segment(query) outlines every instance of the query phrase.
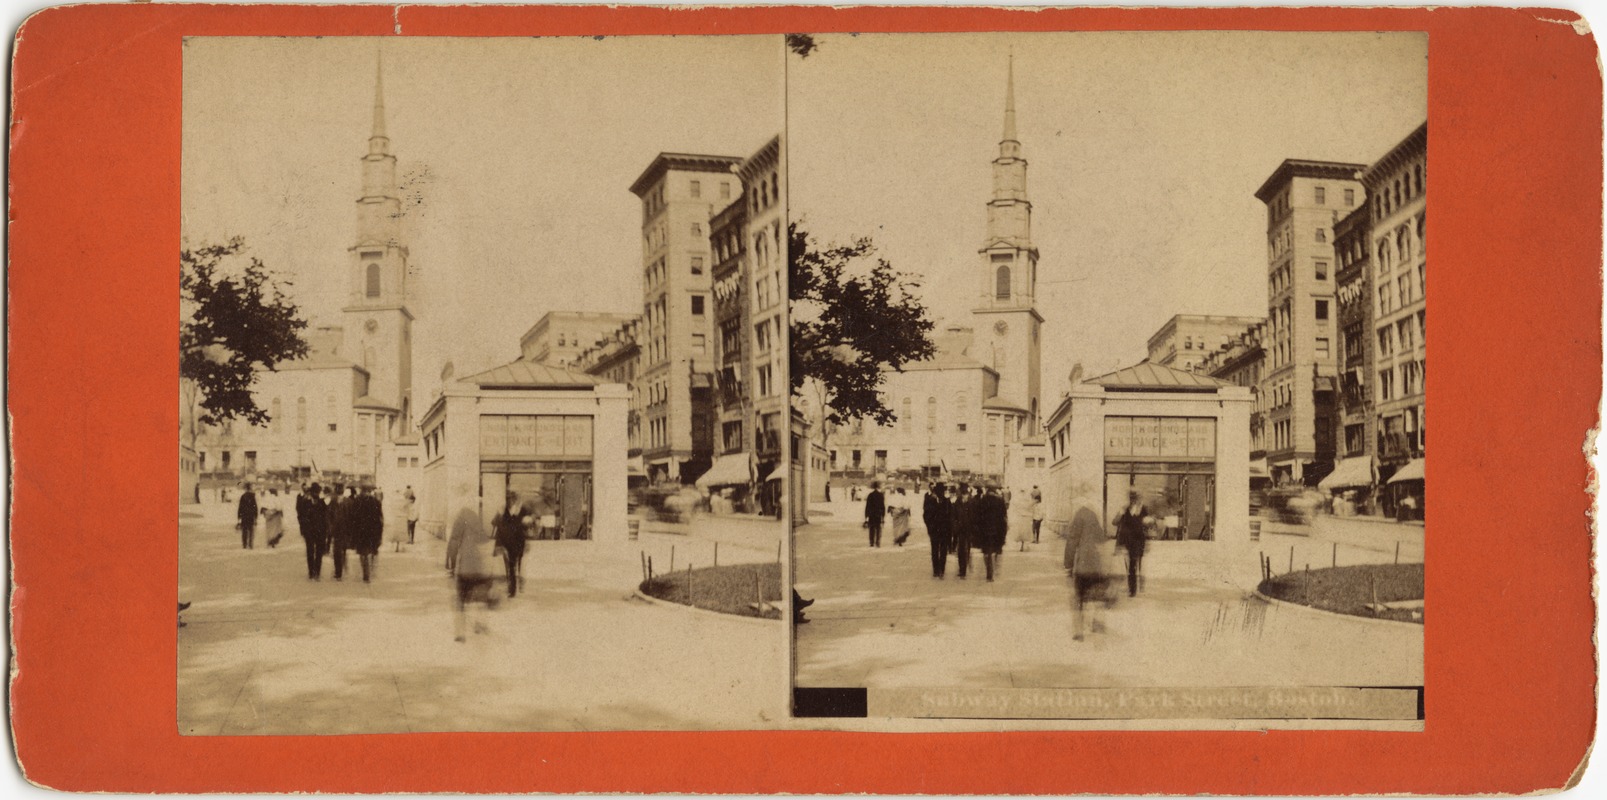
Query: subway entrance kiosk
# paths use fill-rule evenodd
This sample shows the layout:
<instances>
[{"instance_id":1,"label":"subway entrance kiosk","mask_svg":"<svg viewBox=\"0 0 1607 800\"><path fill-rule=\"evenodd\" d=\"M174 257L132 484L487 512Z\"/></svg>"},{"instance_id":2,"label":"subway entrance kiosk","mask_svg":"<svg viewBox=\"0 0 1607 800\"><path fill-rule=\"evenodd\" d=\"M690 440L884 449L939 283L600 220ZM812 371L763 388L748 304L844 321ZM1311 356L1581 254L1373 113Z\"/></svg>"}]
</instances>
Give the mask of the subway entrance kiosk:
<instances>
[{"instance_id":1,"label":"subway entrance kiosk","mask_svg":"<svg viewBox=\"0 0 1607 800\"><path fill-rule=\"evenodd\" d=\"M595 377L537 363L518 361L448 383L420 421L425 454L424 489L420 496L421 527L440 536L460 508L476 509L486 525L512 501L520 506L528 539L625 541L627 536L627 388L620 384L602 384Z\"/></svg>"},{"instance_id":2,"label":"subway entrance kiosk","mask_svg":"<svg viewBox=\"0 0 1607 800\"><path fill-rule=\"evenodd\" d=\"M1048 420L1050 467L1047 516L1054 527L1069 524L1075 496L1093 504L1107 523L1119 513L1131 491L1136 491L1156 522L1150 536L1161 538L1242 542L1249 541L1249 414L1252 401L1249 389L1208 377L1146 362L1074 385Z\"/></svg>"}]
</instances>

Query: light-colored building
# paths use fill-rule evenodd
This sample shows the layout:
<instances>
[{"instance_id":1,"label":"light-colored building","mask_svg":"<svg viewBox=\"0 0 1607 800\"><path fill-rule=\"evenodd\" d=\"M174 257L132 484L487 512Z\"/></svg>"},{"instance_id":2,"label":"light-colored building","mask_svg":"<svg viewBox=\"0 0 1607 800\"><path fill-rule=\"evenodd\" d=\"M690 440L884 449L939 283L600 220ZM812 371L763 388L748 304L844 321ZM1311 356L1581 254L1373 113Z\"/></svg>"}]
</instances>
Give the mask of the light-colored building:
<instances>
[{"instance_id":1,"label":"light-colored building","mask_svg":"<svg viewBox=\"0 0 1607 800\"><path fill-rule=\"evenodd\" d=\"M640 316L632 315L601 341L577 355L571 371L583 372L606 382L626 385L630 390L627 418L628 455L631 460L634 474L646 474L640 469L641 450L640 437L643 394L637 379L640 362L640 348L638 344L641 322Z\"/></svg>"},{"instance_id":2,"label":"light-colored building","mask_svg":"<svg viewBox=\"0 0 1607 800\"><path fill-rule=\"evenodd\" d=\"M382 75L377 72L367 152L360 159L362 190L356 201L356 239L348 251L348 300L342 311L343 325L318 327L308 332L309 355L256 373L251 390L256 403L270 416L264 427L238 422L204 428L195 447L199 471L216 483L229 483L263 473L277 473L289 480L319 473L339 473L350 479L378 483L380 489L398 492L417 477L416 435L412 429L412 313L409 305L416 279L408 263L408 251L399 234L400 203L395 160L386 130Z\"/></svg>"},{"instance_id":3,"label":"light-colored building","mask_svg":"<svg viewBox=\"0 0 1607 800\"><path fill-rule=\"evenodd\" d=\"M1313 485L1331 469L1334 456L1334 397L1337 378L1334 225L1364 201L1362 184L1355 178L1366 165L1292 159L1284 161L1255 193L1268 210L1268 317L1264 340L1267 356L1262 391L1269 399L1267 452L1272 476L1275 481Z\"/></svg>"},{"instance_id":4,"label":"light-colored building","mask_svg":"<svg viewBox=\"0 0 1607 800\"><path fill-rule=\"evenodd\" d=\"M628 390L619 384L601 384L594 376L521 360L448 383L420 421L425 459L419 521L427 533L442 536L459 509L475 509L488 525L512 493L532 514L531 538L623 544L628 539L626 425Z\"/></svg>"},{"instance_id":5,"label":"light-colored building","mask_svg":"<svg viewBox=\"0 0 1607 800\"><path fill-rule=\"evenodd\" d=\"M1380 476L1390 487L1387 512L1394 512L1396 502L1407 495L1414 496L1419 513L1423 508L1423 459L1426 448L1425 391L1426 347L1426 122L1360 174L1371 196L1371 270L1375 304L1373 320L1375 355L1372 367Z\"/></svg>"},{"instance_id":6,"label":"light-colored building","mask_svg":"<svg viewBox=\"0 0 1607 800\"><path fill-rule=\"evenodd\" d=\"M638 317L634 314L580 311L550 311L542 316L520 339L520 354L524 360L563 367L570 367L576 364L580 354L605 341L624 324Z\"/></svg>"},{"instance_id":7,"label":"light-colored building","mask_svg":"<svg viewBox=\"0 0 1607 800\"><path fill-rule=\"evenodd\" d=\"M1250 389L1198 374L1146 362L1075 385L1048 418L1049 474L1045 488L1046 526L1064 532L1079 501L1092 504L1105 521L1111 520L1126 501L1129 491L1137 491L1163 530L1181 538L1237 543L1249 542L1249 433Z\"/></svg>"},{"instance_id":8,"label":"light-colored building","mask_svg":"<svg viewBox=\"0 0 1607 800\"><path fill-rule=\"evenodd\" d=\"M1212 353L1225 347L1248 328L1261 322L1262 318L1252 317L1217 315L1180 314L1172 316L1148 341L1149 362L1184 370L1193 371Z\"/></svg>"},{"instance_id":9,"label":"light-colored building","mask_svg":"<svg viewBox=\"0 0 1607 800\"><path fill-rule=\"evenodd\" d=\"M1220 349L1210 354L1193 371L1251 390L1252 402L1249 418L1251 474L1252 479L1270 479L1266 456L1267 417L1270 403L1267 395L1261 391L1266 356L1263 341L1266 320L1258 319L1234 337Z\"/></svg>"},{"instance_id":10,"label":"light-colored building","mask_svg":"<svg viewBox=\"0 0 1607 800\"><path fill-rule=\"evenodd\" d=\"M709 226L713 216L743 194L741 180L732 170L744 160L730 156L660 153L629 188L642 202L644 301L638 341L640 363L637 389L643 393L641 448L646 470L653 480L674 480L701 475L712 464L714 411L713 382L714 365L713 320Z\"/></svg>"}]
</instances>

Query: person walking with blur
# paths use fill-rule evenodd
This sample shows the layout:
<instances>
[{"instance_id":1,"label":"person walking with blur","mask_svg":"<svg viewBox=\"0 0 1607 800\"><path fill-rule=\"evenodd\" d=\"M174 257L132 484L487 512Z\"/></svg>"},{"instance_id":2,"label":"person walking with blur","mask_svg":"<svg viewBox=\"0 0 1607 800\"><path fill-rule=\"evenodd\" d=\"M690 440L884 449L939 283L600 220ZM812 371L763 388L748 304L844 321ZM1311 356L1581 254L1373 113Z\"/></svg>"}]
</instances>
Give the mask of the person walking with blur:
<instances>
[{"instance_id":1,"label":"person walking with blur","mask_svg":"<svg viewBox=\"0 0 1607 800\"><path fill-rule=\"evenodd\" d=\"M237 507L237 513L238 527L241 533L242 549L254 549L254 536L258 515L258 507L257 500L250 483L245 483Z\"/></svg>"},{"instance_id":2,"label":"person walking with blur","mask_svg":"<svg viewBox=\"0 0 1607 800\"><path fill-rule=\"evenodd\" d=\"M264 524L264 532L267 545L271 549L276 547L283 536L284 524L284 510L277 488L269 487L267 495L260 500L259 512Z\"/></svg>"},{"instance_id":3,"label":"person walking with blur","mask_svg":"<svg viewBox=\"0 0 1607 800\"><path fill-rule=\"evenodd\" d=\"M522 560L525 554L526 536L526 527L531 518L525 514L516 493L508 492L504 510L493 519L493 532L496 546L502 553L507 576L507 596L511 599L518 594L522 580Z\"/></svg>"},{"instance_id":4,"label":"person walking with blur","mask_svg":"<svg viewBox=\"0 0 1607 800\"><path fill-rule=\"evenodd\" d=\"M1086 498L1078 498L1072 503L1075 509L1065 547L1063 562L1072 585L1073 640L1083 641L1085 630L1085 614L1089 619L1091 630L1096 633L1103 632L1103 625L1098 615L1098 606L1105 598L1106 575L1103 562L1106 537L1104 526Z\"/></svg>"},{"instance_id":5,"label":"person walking with blur","mask_svg":"<svg viewBox=\"0 0 1607 800\"><path fill-rule=\"evenodd\" d=\"M451 526L446 553L446 569L455 577L456 593L455 642L465 642L469 627L469 608L475 604L493 605L490 590L493 579L492 567L485 550L489 543L480 515L475 509L465 506L458 511ZM486 625L475 619L472 629L477 633L486 632Z\"/></svg>"},{"instance_id":6,"label":"person walking with blur","mask_svg":"<svg viewBox=\"0 0 1607 800\"><path fill-rule=\"evenodd\" d=\"M1139 493L1135 490L1129 492L1129 502L1115 520L1117 547L1125 550L1129 596L1134 598L1139 591L1143 558L1147 543L1146 529L1150 519L1149 510L1139 501Z\"/></svg>"},{"instance_id":7,"label":"person walking with blur","mask_svg":"<svg viewBox=\"0 0 1607 800\"><path fill-rule=\"evenodd\" d=\"M416 526L418 521L419 515L417 499L410 485L405 488L404 497L403 513L406 521L407 541L410 545L414 543Z\"/></svg>"},{"instance_id":8,"label":"person walking with blur","mask_svg":"<svg viewBox=\"0 0 1607 800\"><path fill-rule=\"evenodd\" d=\"M871 492L867 495L864 508L865 523L868 533L870 547L878 549L881 545L882 524L886 513L886 505L884 496L880 489L880 482L872 482Z\"/></svg>"},{"instance_id":9,"label":"person walking with blur","mask_svg":"<svg viewBox=\"0 0 1607 800\"><path fill-rule=\"evenodd\" d=\"M946 487L941 483L935 483L926 495L923 505L923 519L930 540L932 573L934 578L941 579L945 577L948 552L952 545L952 532L951 507L945 495Z\"/></svg>"}]
</instances>

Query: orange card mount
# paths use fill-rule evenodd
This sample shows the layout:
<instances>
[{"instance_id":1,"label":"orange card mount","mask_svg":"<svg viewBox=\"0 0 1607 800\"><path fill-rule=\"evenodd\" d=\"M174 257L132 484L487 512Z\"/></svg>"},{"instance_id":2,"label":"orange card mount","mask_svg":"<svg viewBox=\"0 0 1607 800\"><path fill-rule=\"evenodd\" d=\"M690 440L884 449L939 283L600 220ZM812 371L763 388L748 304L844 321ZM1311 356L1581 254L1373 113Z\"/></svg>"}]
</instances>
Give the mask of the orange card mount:
<instances>
[{"instance_id":1,"label":"orange card mount","mask_svg":"<svg viewBox=\"0 0 1607 800\"><path fill-rule=\"evenodd\" d=\"M11 152L10 391L14 454L11 714L18 757L30 782L62 790L118 792L343 792L1244 793L1521 793L1567 786L1581 767L1593 736L1594 670L1589 471L1581 451L1596 420L1601 382L1601 84L1593 37L1573 12L1538 9L1114 9L848 8L338 7L133 4L51 8L28 19L15 42ZM398 734L378 736L181 736L173 602L179 586L175 432L178 428L175 249L181 249L180 181L184 42L187 37L529 37L819 33L1108 30L1427 31L1435 292L1428 302L1436 363L1426 405L1436 424L1428 582L1422 731L1041 731L886 734L799 730Z\"/></svg>"}]
</instances>

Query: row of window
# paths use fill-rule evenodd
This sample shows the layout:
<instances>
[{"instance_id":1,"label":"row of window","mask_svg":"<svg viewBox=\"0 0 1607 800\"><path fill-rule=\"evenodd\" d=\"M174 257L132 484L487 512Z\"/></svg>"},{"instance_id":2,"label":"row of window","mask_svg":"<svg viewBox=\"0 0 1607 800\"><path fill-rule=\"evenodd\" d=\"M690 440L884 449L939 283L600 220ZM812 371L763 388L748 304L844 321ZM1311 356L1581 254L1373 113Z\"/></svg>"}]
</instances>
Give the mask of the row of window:
<instances>
[{"instance_id":1,"label":"row of window","mask_svg":"<svg viewBox=\"0 0 1607 800\"><path fill-rule=\"evenodd\" d=\"M1378 358L1386 358L1394 355L1397 349L1403 353L1408 353L1422 341L1422 327L1426 322L1426 318L1421 314L1414 316L1409 316L1400 320L1393 325L1385 324L1377 329L1378 351Z\"/></svg>"},{"instance_id":2,"label":"row of window","mask_svg":"<svg viewBox=\"0 0 1607 800\"><path fill-rule=\"evenodd\" d=\"M1420 161L1415 163L1409 169L1405 169L1390 184L1383 187L1383 191L1375 199L1375 222L1387 217L1404 204L1411 201L1424 193L1424 163Z\"/></svg>"},{"instance_id":3,"label":"row of window","mask_svg":"<svg viewBox=\"0 0 1607 800\"><path fill-rule=\"evenodd\" d=\"M1424 299L1426 295L1426 263L1420 263L1416 271L1416 282L1410 272L1399 275L1393 284L1383 279L1377 289L1378 301L1378 312L1380 316L1386 315L1399 308L1405 307L1417 300Z\"/></svg>"},{"instance_id":4,"label":"row of window","mask_svg":"<svg viewBox=\"0 0 1607 800\"><path fill-rule=\"evenodd\" d=\"M702 197L702 180L692 180L689 184L689 194L692 199L699 199ZM731 198L731 182L723 180L719 182L719 199L728 200Z\"/></svg>"},{"instance_id":5,"label":"row of window","mask_svg":"<svg viewBox=\"0 0 1607 800\"><path fill-rule=\"evenodd\" d=\"M1377 400L1381 402L1421 395L1424 393L1426 367L1426 360L1403 363L1397 366L1378 371L1378 387Z\"/></svg>"}]
</instances>

